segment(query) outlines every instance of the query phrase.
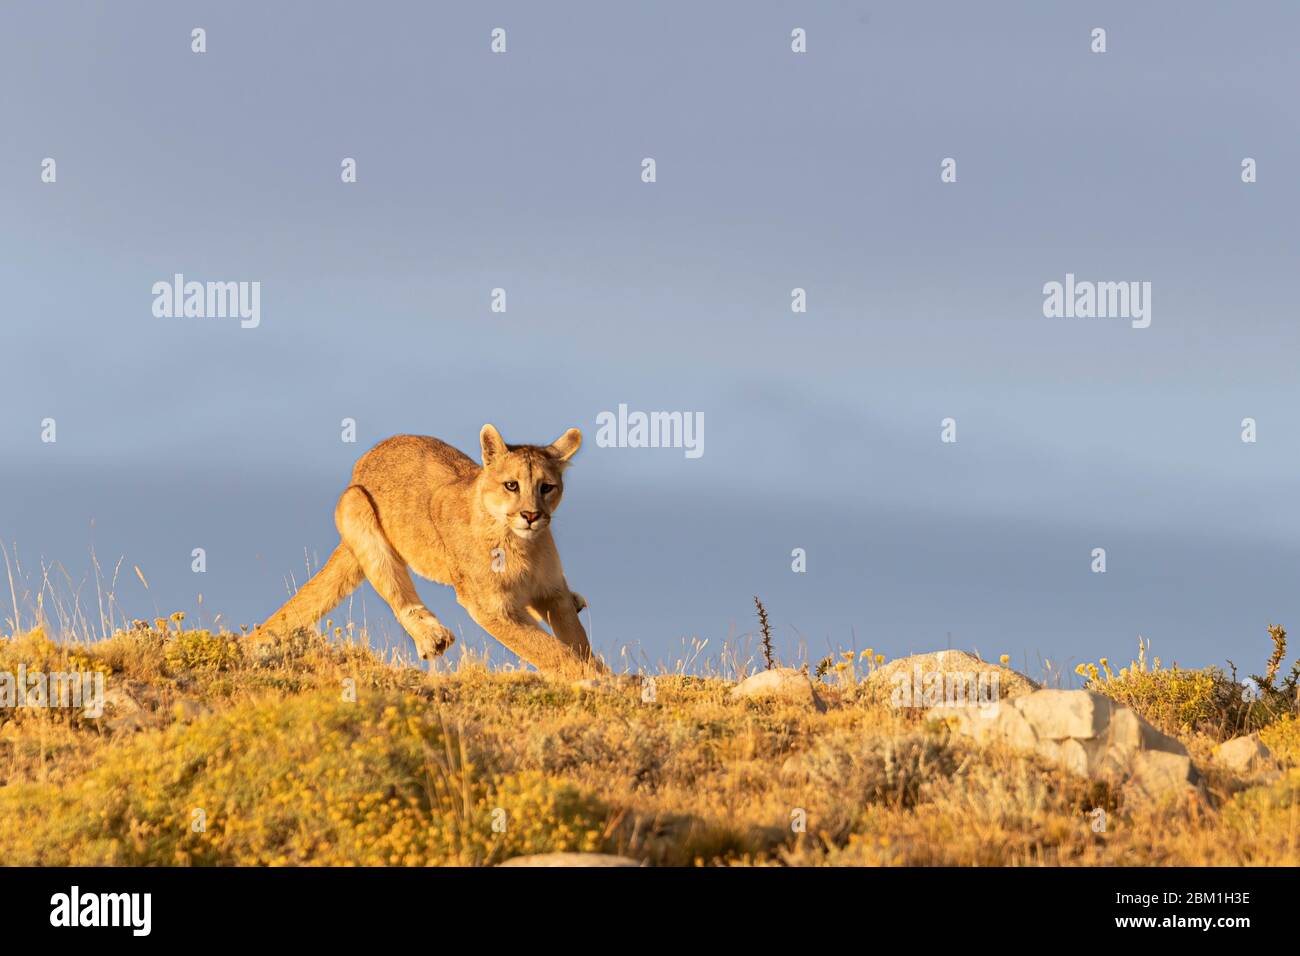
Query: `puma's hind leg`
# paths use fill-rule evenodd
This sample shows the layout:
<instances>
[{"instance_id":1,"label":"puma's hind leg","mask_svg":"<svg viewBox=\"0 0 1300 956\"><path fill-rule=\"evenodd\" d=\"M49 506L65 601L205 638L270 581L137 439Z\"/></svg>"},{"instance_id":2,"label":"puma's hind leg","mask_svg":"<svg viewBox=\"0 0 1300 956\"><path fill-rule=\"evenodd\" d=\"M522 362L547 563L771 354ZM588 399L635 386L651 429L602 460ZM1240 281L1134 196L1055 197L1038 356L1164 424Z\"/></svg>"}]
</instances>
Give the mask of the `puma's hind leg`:
<instances>
[{"instance_id":1,"label":"puma's hind leg","mask_svg":"<svg viewBox=\"0 0 1300 956\"><path fill-rule=\"evenodd\" d=\"M392 610L403 628L413 640L421 657L429 660L445 652L455 640L454 636L421 601L404 561L391 545L381 527L370 496L361 486L353 485L342 494L336 509L336 524L344 543L360 565L367 579Z\"/></svg>"}]
</instances>

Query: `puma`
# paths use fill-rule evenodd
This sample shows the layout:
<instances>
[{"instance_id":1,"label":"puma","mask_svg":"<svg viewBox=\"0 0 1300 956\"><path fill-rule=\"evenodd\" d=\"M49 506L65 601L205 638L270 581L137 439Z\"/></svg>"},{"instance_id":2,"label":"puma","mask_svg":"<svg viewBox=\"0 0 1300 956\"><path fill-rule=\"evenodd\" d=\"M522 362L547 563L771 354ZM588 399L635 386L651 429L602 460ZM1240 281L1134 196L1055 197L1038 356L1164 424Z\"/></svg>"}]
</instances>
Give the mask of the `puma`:
<instances>
[{"instance_id":1,"label":"puma","mask_svg":"<svg viewBox=\"0 0 1300 956\"><path fill-rule=\"evenodd\" d=\"M581 432L571 428L549 446L507 445L496 428L488 423L480 432L482 465L435 437L400 435L381 442L359 459L334 513L341 541L322 568L260 628L269 633L313 625L367 579L387 603L426 661L444 653L456 638L420 600L409 572L454 588L457 600L476 622L521 659L544 672L580 678L609 672L593 654L578 614L587 602L568 587L549 525L562 497L564 470L582 443Z\"/></svg>"}]
</instances>

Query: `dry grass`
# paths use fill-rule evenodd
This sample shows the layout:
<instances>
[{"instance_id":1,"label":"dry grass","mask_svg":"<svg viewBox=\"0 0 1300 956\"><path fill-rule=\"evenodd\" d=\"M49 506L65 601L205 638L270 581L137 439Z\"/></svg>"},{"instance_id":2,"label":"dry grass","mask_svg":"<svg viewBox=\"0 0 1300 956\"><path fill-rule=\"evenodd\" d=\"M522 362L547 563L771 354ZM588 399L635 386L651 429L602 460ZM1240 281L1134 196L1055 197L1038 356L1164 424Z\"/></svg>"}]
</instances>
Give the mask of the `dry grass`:
<instances>
[{"instance_id":1,"label":"dry grass","mask_svg":"<svg viewBox=\"0 0 1300 956\"><path fill-rule=\"evenodd\" d=\"M190 628L175 618L119 629L88 643L52 643L39 629L0 639L0 669L101 669L112 704L98 721L58 708L10 711L0 731L0 855L7 863L488 865L520 853L575 849L623 853L655 864L922 865L1219 865L1300 863L1300 754L1292 716L1267 727L1289 767L1280 779L1251 784L1209 772L1206 799L1157 806L1141 803L1023 755L971 746L917 716L873 703L855 680L823 685L825 714L778 703L732 702L724 678L661 672L651 701L633 692L586 693L536 674L489 668L470 655L434 674L379 655L363 644L306 633L257 647L237 635ZM1214 735L1175 728L1196 754L1208 754ZM1088 813L1098 806L1107 812L1106 832L1093 832Z\"/></svg>"}]
</instances>

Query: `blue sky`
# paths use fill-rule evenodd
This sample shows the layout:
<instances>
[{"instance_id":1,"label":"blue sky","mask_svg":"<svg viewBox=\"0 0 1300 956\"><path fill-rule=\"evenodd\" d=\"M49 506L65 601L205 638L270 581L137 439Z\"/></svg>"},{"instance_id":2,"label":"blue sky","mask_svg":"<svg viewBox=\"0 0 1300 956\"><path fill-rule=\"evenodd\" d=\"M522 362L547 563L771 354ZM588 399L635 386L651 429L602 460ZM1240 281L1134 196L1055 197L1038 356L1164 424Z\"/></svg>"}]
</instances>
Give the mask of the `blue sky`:
<instances>
[{"instance_id":1,"label":"blue sky","mask_svg":"<svg viewBox=\"0 0 1300 956\"><path fill-rule=\"evenodd\" d=\"M753 632L752 595L764 596L782 654L869 645L892 656L950 645L1003 654L1036 673L1039 660L1127 659L1142 633L1165 660L1259 667L1269 650L1265 624L1300 621L1295 582L1300 536L1291 483L1300 461L1296 371L1297 64L1291 46L1300 18L1294 5L845 3L644 4L9 3L0 12L0 274L5 294L1 537L33 567L42 556L85 580L90 552L143 569L149 590L127 575L118 597L135 617L184 608L252 624L284 600L286 578L335 546L332 506L360 452L392 433L434 434L471 452L486 420L512 441L549 441L573 425L587 433L554 527L571 583L591 600L593 641L606 655L629 643L651 661L675 659L683 641ZM1044 319L1042 285L1070 273L1086 279L1152 282L1152 327L1136 331L1120 319ZM180 272L193 279L261 282L262 324L153 317L151 284ZM706 452L595 447L596 416L619 406L704 413ZM439 585L420 584L429 606L475 645L484 637ZM353 611L400 635L368 586ZM808 54L790 53L791 28L808 30ZM340 183L341 158L358 160L358 183ZM342 418L357 419L358 444L339 442ZM508 312L489 312L491 288L507 289ZM489 52L492 28L507 29L508 53ZM1092 548L1107 548L1107 574L1090 573ZM957 183L938 181L942 158L958 160ZM807 289L808 313L790 313L793 287ZM1092 28L1107 29L1108 52L1089 52ZM207 29L208 53L189 51L194 26ZM40 182L42 158L57 159L58 183ZM1242 158L1257 159L1259 182L1241 183ZM1245 416L1259 422L1258 443L1239 441ZM192 548L207 549L208 572L191 573ZM955 445L938 440L945 417L958 421ZM45 417L57 419L58 442L39 441ZM794 547L807 549L807 573L791 573ZM645 156L657 160L657 183L640 182Z\"/></svg>"}]
</instances>

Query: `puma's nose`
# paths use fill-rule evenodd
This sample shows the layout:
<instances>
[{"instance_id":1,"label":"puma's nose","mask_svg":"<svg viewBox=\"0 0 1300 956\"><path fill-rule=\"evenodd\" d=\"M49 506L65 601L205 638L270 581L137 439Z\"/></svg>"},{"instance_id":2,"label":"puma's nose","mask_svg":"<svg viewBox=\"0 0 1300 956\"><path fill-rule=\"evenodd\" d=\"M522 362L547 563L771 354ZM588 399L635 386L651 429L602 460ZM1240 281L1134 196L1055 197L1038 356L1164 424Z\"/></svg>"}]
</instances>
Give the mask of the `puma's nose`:
<instances>
[{"instance_id":1,"label":"puma's nose","mask_svg":"<svg viewBox=\"0 0 1300 956\"><path fill-rule=\"evenodd\" d=\"M542 513L535 511L521 511L520 514L530 525L539 519Z\"/></svg>"}]
</instances>

